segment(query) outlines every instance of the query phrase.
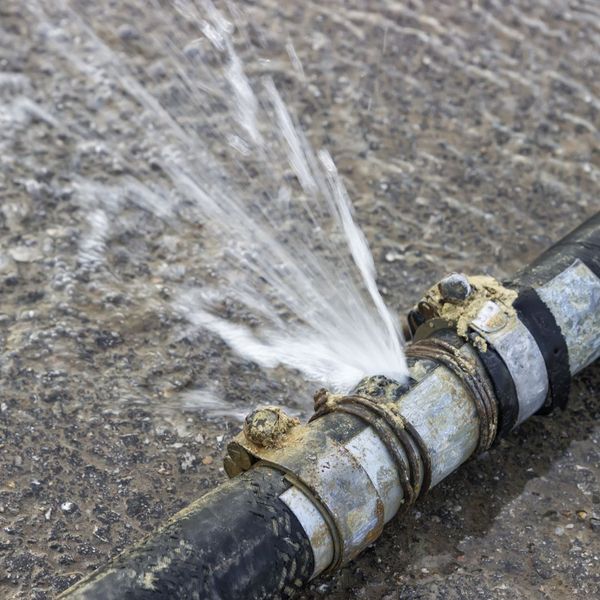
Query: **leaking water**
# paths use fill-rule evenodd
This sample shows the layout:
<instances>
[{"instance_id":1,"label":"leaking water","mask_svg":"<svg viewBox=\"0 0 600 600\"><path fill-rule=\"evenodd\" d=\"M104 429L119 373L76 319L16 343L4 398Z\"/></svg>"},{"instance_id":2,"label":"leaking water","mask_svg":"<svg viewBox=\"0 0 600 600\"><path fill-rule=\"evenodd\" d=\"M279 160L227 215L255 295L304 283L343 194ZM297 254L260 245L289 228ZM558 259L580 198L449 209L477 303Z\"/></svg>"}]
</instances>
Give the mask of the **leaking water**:
<instances>
[{"instance_id":1,"label":"leaking water","mask_svg":"<svg viewBox=\"0 0 600 600\"><path fill-rule=\"evenodd\" d=\"M268 45L237 5L227 4L219 11L210 1L196 2L177 0L163 7L153 4L158 20L177 24L151 32L155 57L152 70L138 64L125 53L116 54L86 22L85 10L76 4L32 2L38 32L69 65L92 81L98 91L96 101L88 109L85 127L70 127L67 134L75 136L78 153L108 154L120 172L127 171L129 158L118 133L101 124L111 117L111 97L126 93L135 107L129 118L139 125L137 142L151 151L153 169L165 175L160 183L148 183L127 175L117 184L80 177L73 184L79 203L87 212L89 231L80 244L79 259L97 272L106 269L105 248L123 226L125 208L130 202L166 221L176 237L184 228L202 228L202 247L198 247L198 260L211 270L199 281L189 282L184 268L166 264L161 275L171 283L169 309L183 316L192 327L217 333L239 355L268 369L281 365L301 371L307 379L346 392L364 375L383 374L401 381L407 374L398 319L385 305L377 288L375 266L365 237L354 220L352 204L338 170L326 148L314 152L295 115L289 111L276 83L269 74L247 75L258 65L269 67ZM297 78L287 88L288 95L304 85L305 73L291 42L285 46ZM235 321L226 318L227 305L242 306L247 318ZM165 79L164 94L151 94L143 82ZM235 48L250 48L256 64L245 66ZM214 123L214 114L224 112L230 117ZM215 411L214 397L204 408ZM101 128L91 140L89 132ZM252 179L261 174L258 185Z\"/></svg>"},{"instance_id":2,"label":"leaking water","mask_svg":"<svg viewBox=\"0 0 600 600\"><path fill-rule=\"evenodd\" d=\"M51 0L1 0L0 7L0 505L2 565L1 597L40 598L51 596L222 480L221 459L234 419L246 414L251 403L277 402L307 412L309 387L303 374L280 368L267 371L234 355L217 335L193 325L173 307L190 289L207 293L240 269L228 231L207 230L207 219L181 184L174 184L163 154L174 148L186 160L170 162L259 207L274 197L275 236L300 235L340 278L353 266L340 230L329 240L312 227L308 207L324 231L333 231L334 214L320 214L327 201L309 199L288 162L286 140L272 130L277 117L262 81L270 76L298 128L310 139L320 172L328 180L317 151L325 148L335 161L374 254L382 296L397 312L407 308L427 286L452 270L507 277L598 209L600 107L600 13L593 3L558 0L496 2L357 0L244 2L243 28L221 2L222 14L237 27L230 36L257 103L257 130L270 154L263 161L251 134L237 122L236 97L227 80L228 56L165 0L70 0L71 11ZM590 525L598 495L597 368L574 382L573 407L558 419L532 419L486 458L434 491L423 511L404 521L355 567L304 592L307 598L447 597L461 593L477 598L483 588L500 597L599 597L593 557L598 555L598 535ZM216 295L213 313L261 333L269 324L261 314ZM300 321L258 280L259 295L284 323ZM541 502L553 509L551 518L534 519ZM66 516L60 507L72 501L80 510ZM192 99L184 80L198 87ZM187 135L177 134L168 117Z\"/></svg>"}]
</instances>

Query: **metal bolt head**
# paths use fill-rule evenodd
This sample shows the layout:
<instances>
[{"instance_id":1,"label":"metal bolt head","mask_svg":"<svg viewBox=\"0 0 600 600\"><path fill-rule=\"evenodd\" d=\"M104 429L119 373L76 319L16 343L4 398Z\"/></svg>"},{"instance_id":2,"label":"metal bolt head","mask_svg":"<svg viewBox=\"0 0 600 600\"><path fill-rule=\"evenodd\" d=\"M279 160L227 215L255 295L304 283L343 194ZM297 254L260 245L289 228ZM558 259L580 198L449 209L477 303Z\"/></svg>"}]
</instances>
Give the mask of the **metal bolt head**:
<instances>
[{"instance_id":1,"label":"metal bolt head","mask_svg":"<svg viewBox=\"0 0 600 600\"><path fill-rule=\"evenodd\" d=\"M438 288L443 299L448 302L457 303L465 301L471 293L472 289L469 283L467 276L461 273L452 273L439 282Z\"/></svg>"}]
</instances>

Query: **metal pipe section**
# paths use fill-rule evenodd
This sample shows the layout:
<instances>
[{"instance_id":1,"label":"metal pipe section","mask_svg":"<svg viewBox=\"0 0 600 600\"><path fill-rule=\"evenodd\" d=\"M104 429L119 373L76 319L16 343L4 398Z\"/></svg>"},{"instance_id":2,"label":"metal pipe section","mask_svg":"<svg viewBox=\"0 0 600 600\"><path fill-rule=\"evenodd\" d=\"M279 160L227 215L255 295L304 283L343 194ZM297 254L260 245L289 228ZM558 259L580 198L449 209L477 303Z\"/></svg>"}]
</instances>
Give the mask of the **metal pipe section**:
<instances>
[{"instance_id":1,"label":"metal pipe section","mask_svg":"<svg viewBox=\"0 0 600 600\"><path fill-rule=\"evenodd\" d=\"M493 442L532 415L567 406L571 377L600 356L600 213L503 285L490 278L453 274L429 290L408 316L414 341L408 352L410 380L405 385L382 377L365 378L349 396L336 396L321 390L315 397L316 417L306 427L273 407L259 408L246 418L243 431L229 444L225 467L232 480L175 515L169 522L59 596L64 599L247 598L289 598L313 577L346 564L379 536L385 524L477 452L485 452Z\"/></svg>"}]
</instances>

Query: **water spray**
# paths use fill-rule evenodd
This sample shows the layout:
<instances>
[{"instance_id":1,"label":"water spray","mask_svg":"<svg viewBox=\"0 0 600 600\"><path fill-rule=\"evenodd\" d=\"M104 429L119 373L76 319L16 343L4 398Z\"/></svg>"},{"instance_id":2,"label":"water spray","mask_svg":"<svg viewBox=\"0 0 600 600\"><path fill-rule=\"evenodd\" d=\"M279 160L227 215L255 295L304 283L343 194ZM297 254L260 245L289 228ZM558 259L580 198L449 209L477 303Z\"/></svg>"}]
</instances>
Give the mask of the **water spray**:
<instances>
[{"instance_id":1,"label":"water spray","mask_svg":"<svg viewBox=\"0 0 600 600\"><path fill-rule=\"evenodd\" d=\"M566 407L572 377L600 356L600 212L508 281L500 283L491 278L451 274L428 291L407 317L413 341L407 350L409 379L401 383L382 376L364 378L349 395L336 395L320 389L315 396L315 413L306 426L274 407L260 407L246 418L242 432L229 443L224 465L231 480L176 514L171 520L59 596L64 599L289 598L314 577L340 569L379 537L386 522L407 512L419 498L468 459L482 453L530 416Z\"/></svg>"}]
</instances>

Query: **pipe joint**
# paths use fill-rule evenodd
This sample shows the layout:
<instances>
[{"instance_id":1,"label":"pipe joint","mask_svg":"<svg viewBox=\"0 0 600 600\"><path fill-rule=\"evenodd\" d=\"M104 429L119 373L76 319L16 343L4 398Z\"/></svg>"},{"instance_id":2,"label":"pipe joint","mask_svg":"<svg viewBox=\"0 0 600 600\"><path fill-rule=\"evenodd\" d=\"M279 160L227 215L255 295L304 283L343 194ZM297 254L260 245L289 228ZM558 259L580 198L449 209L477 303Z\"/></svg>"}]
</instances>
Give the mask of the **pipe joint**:
<instances>
[{"instance_id":1,"label":"pipe joint","mask_svg":"<svg viewBox=\"0 0 600 600\"><path fill-rule=\"evenodd\" d=\"M547 400L550 390L548 369L539 341L527 326L526 316L518 308L519 293L503 285L491 277L485 276L468 277L461 274L451 274L429 290L408 317L416 342L429 338L440 329L451 328L462 337L472 343L484 364L493 383L500 416L498 431L502 436L542 408ZM461 282L464 289L468 286L471 292L461 299L457 294L447 297L448 280L453 283L452 290L458 286L457 281ZM422 307L428 307L424 315Z\"/></svg>"},{"instance_id":2,"label":"pipe joint","mask_svg":"<svg viewBox=\"0 0 600 600\"><path fill-rule=\"evenodd\" d=\"M228 457L225 461L225 468L230 477L254 467L263 465L278 469L311 502L327 525L333 550L328 568L331 572L348 562L379 537L384 526L384 503L365 468L348 449L314 425L301 426L297 419L291 419L279 410L276 420L272 407L258 409L251 414L242 431L228 446ZM276 442L267 435L268 444L263 443L265 432L273 424L277 430ZM315 551L322 543L317 539L311 539ZM287 426L283 432L278 424L284 420ZM255 428L262 432L258 444Z\"/></svg>"}]
</instances>

